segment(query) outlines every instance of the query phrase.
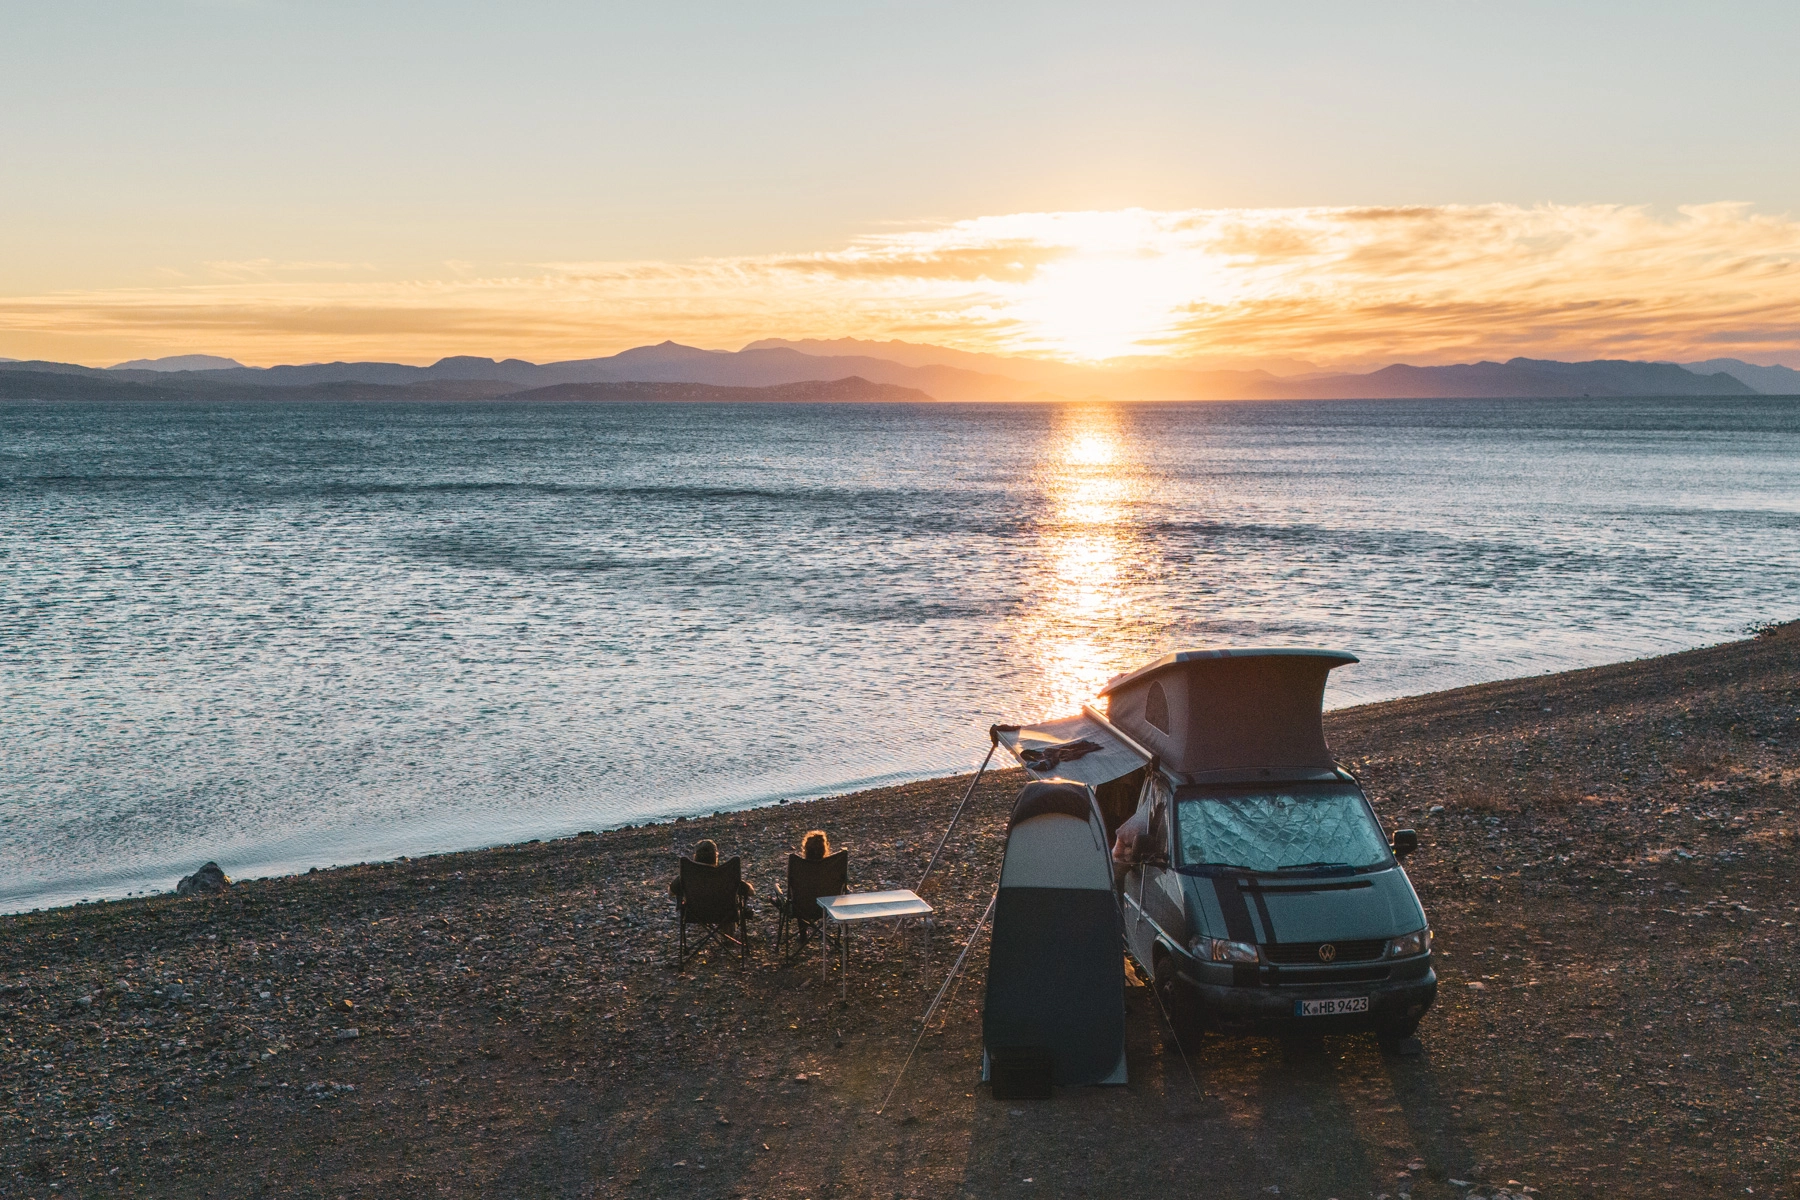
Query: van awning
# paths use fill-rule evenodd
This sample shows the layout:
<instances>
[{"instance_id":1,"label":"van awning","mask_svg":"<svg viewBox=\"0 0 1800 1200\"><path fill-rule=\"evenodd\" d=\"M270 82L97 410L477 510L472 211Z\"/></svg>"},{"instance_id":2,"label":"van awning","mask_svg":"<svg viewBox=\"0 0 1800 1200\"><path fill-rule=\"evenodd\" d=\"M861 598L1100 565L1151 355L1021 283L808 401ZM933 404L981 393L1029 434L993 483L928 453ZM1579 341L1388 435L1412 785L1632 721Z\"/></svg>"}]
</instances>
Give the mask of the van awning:
<instances>
[{"instance_id":1,"label":"van awning","mask_svg":"<svg viewBox=\"0 0 1800 1200\"><path fill-rule=\"evenodd\" d=\"M996 743L1004 747L1029 772L1039 778L1063 778L1097 787L1148 765L1152 756L1090 707L1085 706L1080 714L1023 726L995 726L993 732Z\"/></svg>"}]
</instances>

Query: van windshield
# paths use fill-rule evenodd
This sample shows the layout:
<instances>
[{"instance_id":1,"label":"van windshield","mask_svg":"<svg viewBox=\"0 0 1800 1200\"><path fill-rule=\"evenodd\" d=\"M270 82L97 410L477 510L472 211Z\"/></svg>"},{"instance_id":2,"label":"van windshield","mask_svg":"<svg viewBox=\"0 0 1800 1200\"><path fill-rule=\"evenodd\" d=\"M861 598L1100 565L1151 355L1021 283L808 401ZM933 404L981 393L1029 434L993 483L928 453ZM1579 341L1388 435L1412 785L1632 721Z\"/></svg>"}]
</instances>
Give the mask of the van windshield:
<instances>
[{"instance_id":1,"label":"van windshield","mask_svg":"<svg viewBox=\"0 0 1800 1200\"><path fill-rule=\"evenodd\" d=\"M1177 807L1181 865L1218 867L1260 872L1312 869L1361 869L1387 864L1390 852L1386 839L1359 792L1354 786L1328 784L1321 786L1294 785L1284 788L1179 797Z\"/></svg>"}]
</instances>

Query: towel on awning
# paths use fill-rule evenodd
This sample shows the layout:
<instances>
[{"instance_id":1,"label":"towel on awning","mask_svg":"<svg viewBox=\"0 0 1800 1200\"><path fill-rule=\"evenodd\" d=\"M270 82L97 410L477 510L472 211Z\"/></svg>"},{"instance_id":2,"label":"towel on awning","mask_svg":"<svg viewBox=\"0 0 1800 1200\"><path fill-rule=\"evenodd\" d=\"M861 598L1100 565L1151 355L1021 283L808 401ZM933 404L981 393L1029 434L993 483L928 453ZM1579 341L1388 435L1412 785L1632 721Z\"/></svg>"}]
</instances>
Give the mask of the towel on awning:
<instances>
[{"instance_id":1,"label":"towel on awning","mask_svg":"<svg viewBox=\"0 0 1800 1200\"><path fill-rule=\"evenodd\" d=\"M1075 760L1102 749L1101 745L1084 738L1078 740L1046 747L1035 747L1023 749L1018 755L1022 764L1033 771L1048 771L1062 763Z\"/></svg>"}]
</instances>

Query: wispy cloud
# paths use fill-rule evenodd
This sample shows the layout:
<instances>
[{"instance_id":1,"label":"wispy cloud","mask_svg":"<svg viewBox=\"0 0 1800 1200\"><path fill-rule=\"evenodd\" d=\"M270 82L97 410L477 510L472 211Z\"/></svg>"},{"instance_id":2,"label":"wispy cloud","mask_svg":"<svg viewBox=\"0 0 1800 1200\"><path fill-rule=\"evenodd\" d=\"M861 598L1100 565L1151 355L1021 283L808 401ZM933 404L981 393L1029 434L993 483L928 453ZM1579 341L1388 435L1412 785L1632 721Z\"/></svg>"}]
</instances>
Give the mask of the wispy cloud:
<instances>
[{"instance_id":1,"label":"wispy cloud","mask_svg":"<svg viewBox=\"0 0 1800 1200\"><path fill-rule=\"evenodd\" d=\"M232 261L226 260L206 262L205 266L215 276L231 280L272 280L304 275L323 275L328 277L348 272L372 273L377 269L374 264L324 261L281 261L265 258Z\"/></svg>"},{"instance_id":2,"label":"wispy cloud","mask_svg":"<svg viewBox=\"0 0 1800 1200\"><path fill-rule=\"evenodd\" d=\"M0 354L44 345L92 346L91 357L204 349L258 362L372 356L422 360L453 352L543 359L601 353L664 337L727 348L761 336L910 338L975 349L1090 359L1157 354L1179 359L1293 357L1341 365L1453 361L1485 356L1700 358L1728 355L1800 363L1800 222L1737 204L1706 204L1663 215L1632 206L1470 206L1040 213L1003 215L880 233L822 252L675 262L558 262L498 270L456 260L442 279L383 280L369 263L208 263L213 282L0 299Z\"/></svg>"}]
</instances>

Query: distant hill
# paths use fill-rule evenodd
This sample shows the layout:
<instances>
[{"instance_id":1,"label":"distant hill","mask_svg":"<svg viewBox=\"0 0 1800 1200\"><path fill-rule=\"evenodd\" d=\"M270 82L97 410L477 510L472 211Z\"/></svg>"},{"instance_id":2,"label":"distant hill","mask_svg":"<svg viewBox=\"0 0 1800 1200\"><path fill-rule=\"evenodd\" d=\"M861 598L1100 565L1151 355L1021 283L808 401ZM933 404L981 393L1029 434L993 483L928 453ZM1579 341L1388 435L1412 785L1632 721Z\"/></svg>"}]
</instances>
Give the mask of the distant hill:
<instances>
[{"instance_id":1,"label":"distant hill","mask_svg":"<svg viewBox=\"0 0 1800 1200\"><path fill-rule=\"evenodd\" d=\"M233 359L203 354L191 354L151 359L130 360L116 365L109 370L144 370L160 372L203 371L238 368L242 369L244 365Z\"/></svg>"},{"instance_id":2,"label":"distant hill","mask_svg":"<svg viewBox=\"0 0 1800 1200\"><path fill-rule=\"evenodd\" d=\"M1708 396L1757 394L1754 388L1726 374L1697 375L1673 364L1606 360L1572 363L1515 358L1504 363L1485 362L1451 366L1419 367L1397 364L1368 374L1327 376L1301 380L1277 380L1267 389L1289 398L1456 398L1483 399L1600 396Z\"/></svg>"},{"instance_id":3,"label":"distant hill","mask_svg":"<svg viewBox=\"0 0 1800 1200\"><path fill-rule=\"evenodd\" d=\"M856 380L864 388L887 387L950 403L1095 399L1154 401L1367 398L1467 398L1749 395L1765 390L1800 395L1800 372L1721 359L1687 369L1676 364L1613 360L1574 363L1529 359L1425 367L1397 364L1372 372L1279 377L1262 370L1202 371L1178 367L1111 369L995 355L983 355L906 343L872 343L845 339L828 342L757 342L737 352L706 350L667 341L603 357L547 363L455 356L425 367L383 362L335 362L256 368L237 366L191 370L121 366L103 371L67 364L32 362L0 364L0 375L20 372L61 375L175 389L190 397L222 396L221 387L348 397L345 388L391 388L406 396L491 397L551 388L619 384L662 384L720 388L761 389ZM811 353L852 349L899 354L904 362L869 353Z\"/></svg>"},{"instance_id":4,"label":"distant hill","mask_svg":"<svg viewBox=\"0 0 1800 1200\"><path fill-rule=\"evenodd\" d=\"M1693 363L1681 364L1685 370L1698 374L1721 373L1730 375L1762 393L1771 395L1800 396L1800 372L1782 365L1760 366L1732 358L1722 358Z\"/></svg>"},{"instance_id":5,"label":"distant hill","mask_svg":"<svg viewBox=\"0 0 1800 1200\"><path fill-rule=\"evenodd\" d=\"M831 380L811 380L757 387L728 386L674 382L621 382L559 384L507 394L504 399L526 401L647 402L786 403L930 403L934 397L916 389L875 383L857 376Z\"/></svg>"},{"instance_id":6,"label":"distant hill","mask_svg":"<svg viewBox=\"0 0 1800 1200\"><path fill-rule=\"evenodd\" d=\"M198 378L202 373L175 374L143 380L112 377L114 373L82 368L70 370L21 370L10 366L0 369L0 399L130 401L218 401L256 399L272 401L385 402L468 400L647 403L651 402L930 403L933 398L924 392L850 376L833 380L808 380L758 387L726 386L677 382L618 382L552 385L535 389L489 380L440 379L404 384L383 384L341 380L283 386L253 385L235 381Z\"/></svg>"}]
</instances>

